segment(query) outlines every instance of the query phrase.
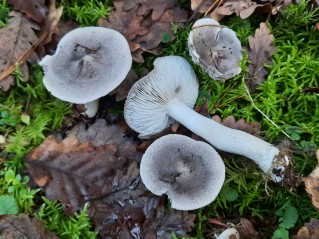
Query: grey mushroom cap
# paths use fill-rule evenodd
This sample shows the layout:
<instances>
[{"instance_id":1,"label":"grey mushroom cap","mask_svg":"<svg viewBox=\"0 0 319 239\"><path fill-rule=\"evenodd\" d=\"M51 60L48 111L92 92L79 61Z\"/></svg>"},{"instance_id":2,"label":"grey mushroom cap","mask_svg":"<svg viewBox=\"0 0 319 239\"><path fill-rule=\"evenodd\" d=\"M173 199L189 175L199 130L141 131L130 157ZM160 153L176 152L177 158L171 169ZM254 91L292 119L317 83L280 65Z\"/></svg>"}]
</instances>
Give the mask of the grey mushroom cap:
<instances>
[{"instance_id":1,"label":"grey mushroom cap","mask_svg":"<svg viewBox=\"0 0 319 239\"><path fill-rule=\"evenodd\" d=\"M118 32L114 30L101 27L83 27L71 31L64 36L59 43L55 54L51 56L46 56L38 63L44 68L44 77L43 81L46 88L56 97L62 100L73 103L82 104L93 101L101 97L106 95L120 84L124 80L130 69L132 64L132 58L128 43L124 36Z\"/></svg>"},{"instance_id":2,"label":"grey mushroom cap","mask_svg":"<svg viewBox=\"0 0 319 239\"><path fill-rule=\"evenodd\" d=\"M224 81L235 76L241 72L241 68L239 64L242 58L242 49L241 44L234 31L224 26L222 26L215 20L208 18L203 18L195 22L189 35L188 40L189 53L196 64L200 65L202 69L208 73L214 80L219 80Z\"/></svg>"},{"instance_id":3,"label":"grey mushroom cap","mask_svg":"<svg viewBox=\"0 0 319 239\"><path fill-rule=\"evenodd\" d=\"M144 138L159 132L170 125L175 123L175 120L168 116L166 109L169 103L175 100L179 100L183 102L192 109L198 96L198 89L199 87L195 73L189 63L183 58L179 56L166 56L157 58L154 62L154 69L147 75L135 83L128 93L124 108L124 116L127 123L133 130L140 133L139 137Z\"/></svg>"},{"instance_id":4,"label":"grey mushroom cap","mask_svg":"<svg viewBox=\"0 0 319 239\"><path fill-rule=\"evenodd\" d=\"M153 142L148 148L142 158L140 169L140 174L143 182L148 189L153 193L157 195L167 194L171 201L171 207L180 210L194 210L205 206L209 204L216 198L220 191L225 179L225 166L222 159L213 147L206 143L201 141L197 141L183 135L171 134L162 137Z\"/></svg>"}]
</instances>

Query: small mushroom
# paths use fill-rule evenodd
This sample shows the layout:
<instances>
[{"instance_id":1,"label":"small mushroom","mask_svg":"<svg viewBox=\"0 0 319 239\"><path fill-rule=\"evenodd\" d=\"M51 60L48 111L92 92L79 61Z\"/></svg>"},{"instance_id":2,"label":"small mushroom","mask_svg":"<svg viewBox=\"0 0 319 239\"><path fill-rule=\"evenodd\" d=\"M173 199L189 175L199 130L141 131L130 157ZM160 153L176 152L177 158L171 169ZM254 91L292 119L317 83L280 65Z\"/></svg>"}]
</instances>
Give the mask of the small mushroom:
<instances>
[{"instance_id":1,"label":"small mushroom","mask_svg":"<svg viewBox=\"0 0 319 239\"><path fill-rule=\"evenodd\" d=\"M140 169L141 178L146 187L153 193L157 195L167 194L171 201L171 207L180 210L194 210L205 206L211 203L218 195L225 179L225 166L221 158L214 148L205 142L197 141L183 135L171 134L162 137L153 142L147 149L142 158Z\"/></svg>"},{"instance_id":2,"label":"small mushroom","mask_svg":"<svg viewBox=\"0 0 319 239\"><path fill-rule=\"evenodd\" d=\"M217 239L240 239L240 235L238 231L234 228L228 228L224 230L220 235L215 238Z\"/></svg>"},{"instance_id":3,"label":"small mushroom","mask_svg":"<svg viewBox=\"0 0 319 239\"><path fill-rule=\"evenodd\" d=\"M203 70L209 74L212 79L223 81L233 77L241 72L241 68L239 64L242 57L242 49L241 44L234 31L226 27L221 25L215 20L208 18L204 18L196 21L193 26L188 38L189 53L191 56L194 63L200 65Z\"/></svg>"},{"instance_id":4,"label":"small mushroom","mask_svg":"<svg viewBox=\"0 0 319 239\"><path fill-rule=\"evenodd\" d=\"M44 77L43 81L46 88L56 97L64 101L79 104L86 104L88 117L92 117L96 114L98 107L98 99L107 94L115 88L124 80L130 69L132 64L132 58L129 46L127 41L122 34L114 30L101 27L83 27L71 31L64 36L59 43L55 54L51 56L49 55L45 56L39 63L44 69Z\"/></svg>"},{"instance_id":5,"label":"small mushroom","mask_svg":"<svg viewBox=\"0 0 319 239\"><path fill-rule=\"evenodd\" d=\"M177 121L201 137L220 150L236 154L242 155L253 160L266 173L276 182L282 181L285 169L289 164L289 157L273 145L245 132L227 127L199 114L192 109L198 95L198 83L195 74L190 65L184 58L177 56L168 56L159 58L154 61L154 69L147 75L135 83L129 92L124 107L124 116L127 123L131 128L140 134L140 137L147 137L160 132L165 128Z\"/></svg>"}]
</instances>

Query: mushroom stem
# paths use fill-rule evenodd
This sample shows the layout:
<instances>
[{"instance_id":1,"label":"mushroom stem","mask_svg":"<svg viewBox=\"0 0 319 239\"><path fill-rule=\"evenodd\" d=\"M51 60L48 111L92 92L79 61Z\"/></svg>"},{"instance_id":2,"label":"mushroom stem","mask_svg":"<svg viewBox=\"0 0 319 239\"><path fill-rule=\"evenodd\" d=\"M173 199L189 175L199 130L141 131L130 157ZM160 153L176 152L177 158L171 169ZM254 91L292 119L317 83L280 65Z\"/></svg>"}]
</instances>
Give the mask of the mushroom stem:
<instances>
[{"instance_id":1,"label":"mushroom stem","mask_svg":"<svg viewBox=\"0 0 319 239\"><path fill-rule=\"evenodd\" d=\"M167 105L168 115L182 124L193 132L201 137L218 149L227 152L242 155L252 160L266 173L270 175L273 181L278 182L282 181L285 169L285 168L289 163L289 158L285 155L281 156L279 149L273 145L245 132L227 127L213 120L203 116L194 111L180 100L173 100Z\"/></svg>"},{"instance_id":2,"label":"mushroom stem","mask_svg":"<svg viewBox=\"0 0 319 239\"><path fill-rule=\"evenodd\" d=\"M84 104L84 105L86 109L85 112L86 115L91 118L95 116L98 110L99 104L99 99L97 99L95 100Z\"/></svg>"}]
</instances>

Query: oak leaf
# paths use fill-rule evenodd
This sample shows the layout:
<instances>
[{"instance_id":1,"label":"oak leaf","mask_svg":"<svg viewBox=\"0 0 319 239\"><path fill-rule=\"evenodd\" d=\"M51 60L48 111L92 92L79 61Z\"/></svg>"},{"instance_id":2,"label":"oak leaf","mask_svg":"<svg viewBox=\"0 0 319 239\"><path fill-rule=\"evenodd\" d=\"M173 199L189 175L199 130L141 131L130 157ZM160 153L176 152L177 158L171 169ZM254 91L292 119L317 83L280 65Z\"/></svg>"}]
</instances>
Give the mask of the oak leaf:
<instances>
[{"instance_id":1,"label":"oak leaf","mask_svg":"<svg viewBox=\"0 0 319 239\"><path fill-rule=\"evenodd\" d=\"M138 16L137 11L138 7L136 6L128 11L123 10L124 1L116 1L112 4L114 4L114 11L111 11L107 19L101 18L99 20L99 26L111 28L120 32L125 36L128 41L130 48L132 52L136 51L140 47L139 43L133 40L138 36L144 35L149 32L149 29L141 24L144 18L143 16Z\"/></svg>"},{"instance_id":2,"label":"oak leaf","mask_svg":"<svg viewBox=\"0 0 319 239\"><path fill-rule=\"evenodd\" d=\"M70 206L73 211L81 210L85 202L89 202L88 212L102 238L124 238L144 238L147 233L155 234L160 238L161 233L169 233L173 231L178 235L186 235L194 225L192 220L196 217L192 214L181 215L176 211L172 211L172 214L161 215L162 207L164 211L164 197L155 196L148 191L140 179L138 166L143 155L136 151L137 143L131 138L126 137L124 133L127 128L124 120L115 125L107 126L105 120L99 119L87 129L84 123L77 124L69 133L67 137L62 140L54 136L50 136L39 146L26 155L26 163L30 174L34 180L43 190L49 199L57 199ZM169 225L165 224L169 219L171 220ZM159 219L164 224L158 224Z\"/></svg>"},{"instance_id":3,"label":"oak leaf","mask_svg":"<svg viewBox=\"0 0 319 239\"><path fill-rule=\"evenodd\" d=\"M7 21L7 26L0 28L0 52L2 53L0 57L0 86L4 91L8 90L10 86L14 84L14 79L11 75L6 77L2 77L10 67L15 66L18 61L25 55L28 54L27 62L34 63L38 60L37 54L33 50L33 46L38 40L38 38L34 31L35 30L39 30L39 26L25 17L22 13L13 11L8 14L12 17ZM22 63L19 68L23 68L26 73L28 73L26 63ZM24 80L28 80L28 75L26 74L24 75Z\"/></svg>"},{"instance_id":4,"label":"oak leaf","mask_svg":"<svg viewBox=\"0 0 319 239\"><path fill-rule=\"evenodd\" d=\"M153 1L147 0L124 0L123 7L123 11L127 11L131 10L136 7L137 9L137 15L144 16L149 15L147 14L151 13L151 18L153 21L157 21L163 14L166 10L171 8L177 5L178 1L176 0L151 0Z\"/></svg>"},{"instance_id":5,"label":"oak leaf","mask_svg":"<svg viewBox=\"0 0 319 239\"><path fill-rule=\"evenodd\" d=\"M148 52L154 54L160 54L159 45L164 34L169 35L170 40L174 38L174 35L171 28L172 23L178 24L181 23L186 22L188 14L186 10L179 7L176 1L159 0L155 2L151 0L137 0L132 2L122 1L115 1L114 4L115 10L110 13L108 19L99 19L99 26L111 28L120 32L125 36L128 41L134 60L138 62L143 62L144 60L142 54L144 52Z\"/></svg>"},{"instance_id":6,"label":"oak leaf","mask_svg":"<svg viewBox=\"0 0 319 239\"><path fill-rule=\"evenodd\" d=\"M151 12L151 17L152 21L156 21L163 15L165 11L172 8L178 4L178 1L176 0L139 0L140 5L138 11L138 15L142 15L145 16Z\"/></svg>"},{"instance_id":7,"label":"oak leaf","mask_svg":"<svg viewBox=\"0 0 319 239\"><path fill-rule=\"evenodd\" d=\"M268 71L265 67L265 65L271 65L272 63L271 58L274 53L276 48L273 44L274 38L267 26L266 23L260 23L260 28L256 29L255 36L251 36L248 38L249 44L249 57L248 55L249 62L247 66L249 71L248 71L247 75L249 79L246 82L251 91L254 91L266 78Z\"/></svg>"},{"instance_id":8,"label":"oak leaf","mask_svg":"<svg viewBox=\"0 0 319 239\"><path fill-rule=\"evenodd\" d=\"M48 12L48 8L45 4L45 0L7 0L7 4L13 5L13 9L17 11L19 11L26 14L28 18L29 18L40 24L41 23L43 23L46 18Z\"/></svg>"},{"instance_id":9,"label":"oak leaf","mask_svg":"<svg viewBox=\"0 0 319 239\"><path fill-rule=\"evenodd\" d=\"M227 0L229 1L224 1L224 3L217 6L211 14L212 18L218 21L224 16L226 16L230 15L234 13L242 19L245 19L252 15L255 11L259 10L259 12L265 12L270 13L273 7L269 2L267 3L259 3L255 1L249 0Z\"/></svg>"},{"instance_id":10,"label":"oak leaf","mask_svg":"<svg viewBox=\"0 0 319 239\"><path fill-rule=\"evenodd\" d=\"M256 239L260 238L259 234L256 230L253 225L248 219L244 218L240 218L240 222L237 224L235 228L236 228L240 235L240 238L243 239Z\"/></svg>"},{"instance_id":11,"label":"oak leaf","mask_svg":"<svg viewBox=\"0 0 319 239\"><path fill-rule=\"evenodd\" d=\"M191 0L191 9L192 11L196 11L200 13L204 13L215 3L216 5L215 0Z\"/></svg>"},{"instance_id":12,"label":"oak leaf","mask_svg":"<svg viewBox=\"0 0 319 239\"><path fill-rule=\"evenodd\" d=\"M215 115L211 118L214 120L222 124L227 127L243 131L253 135L260 135L260 130L261 124L258 122L247 122L243 119L235 120L234 116L229 116L222 120L221 120L220 116L216 115Z\"/></svg>"},{"instance_id":13,"label":"oak leaf","mask_svg":"<svg viewBox=\"0 0 319 239\"><path fill-rule=\"evenodd\" d=\"M318 163L314 170L312 171L310 175L304 178L305 187L307 192L311 198L312 199L312 203L319 211L319 149L316 153L316 155Z\"/></svg>"},{"instance_id":14,"label":"oak leaf","mask_svg":"<svg viewBox=\"0 0 319 239\"><path fill-rule=\"evenodd\" d=\"M243 119L236 120L234 116L227 116L226 118L222 119L219 115L215 115L211 117L208 110L208 103L206 100L204 105L195 107L195 111L204 116L210 118L215 121L227 127L243 131L250 134L257 136L260 135L260 131L261 125L259 122L247 122Z\"/></svg>"},{"instance_id":15,"label":"oak leaf","mask_svg":"<svg viewBox=\"0 0 319 239\"><path fill-rule=\"evenodd\" d=\"M315 239L319 238L319 220L314 218L311 218L309 223L305 223L305 225L298 231L297 235L293 236L292 235L292 239Z\"/></svg>"},{"instance_id":16,"label":"oak leaf","mask_svg":"<svg viewBox=\"0 0 319 239\"><path fill-rule=\"evenodd\" d=\"M47 230L39 219L35 218L31 218L27 215L25 214L21 214L19 215L13 215L1 217L0 222L0 232L1 238L27 238L50 239L58 239L58 237L52 232Z\"/></svg>"}]
</instances>

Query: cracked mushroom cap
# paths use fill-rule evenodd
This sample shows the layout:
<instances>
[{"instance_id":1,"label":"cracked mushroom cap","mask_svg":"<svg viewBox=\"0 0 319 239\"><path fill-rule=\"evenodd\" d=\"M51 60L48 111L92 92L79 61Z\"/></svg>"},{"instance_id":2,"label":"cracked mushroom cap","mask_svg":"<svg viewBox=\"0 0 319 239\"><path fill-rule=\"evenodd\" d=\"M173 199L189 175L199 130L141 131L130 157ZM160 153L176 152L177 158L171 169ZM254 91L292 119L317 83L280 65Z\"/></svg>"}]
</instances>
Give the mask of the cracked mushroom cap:
<instances>
[{"instance_id":1,"label":"cracked mushroom cap","mask_svg":"<svg viewBox=\"0 0 319 239\"><path fill-rule=\"evenodd\" d=\"M195 73L189 63L183 58L179 56L166 56L157 58L154 62L154 69L147 75L135 83L129 92L125 103L124 112L124 116L127 123L133 130L140 133L139 137L146 137L160 132L165 128L175 123L175 120L168 116L167 113L166 107L172 100L180 100L192 109L198 96L198 87L199 87Z\"/></svg>"},{"instance_id":2,"label":"cracked mushroom cap","mask_svg":"<svg viewBox=\"0 0 319 239\"><path fill-rule=\"evenodd\" d=\"M225 179L225 166L221 158L212 146L202 141L197 141L183 135L171 134L162 137L153 142L148 148L142 158L140 169L140 174L144 184L151 192L157 195L167 194L171 201L171 207L180 210L194 210L205 206L209 204L216 198L220 191Z\"/></svg>"},{"instance_id":3,"label":"cracked mushroom cap","mask_svg":"<svg viewBox=\"0 0 319 239\"><path fill-rule=\"evenodd\" d=\"M114 30L101 27L83 27L71 31L64 36L59 43L55 54L51 56L47 55L38 63L44 68L44 77L43 82L47 89L56 97L62 100L73 103L82 104L93 101L107 94L115 88L124 80L130 69L132 64L132 58L127 41L122 34Z\"/></svg>"},{"instance_id":4,"label":"cracked mushroom cap","mask_svg":"<svg viewBox=\"0 0 319 239\"><path fill-rule=\"evenodd\" d=\"M242 49L241 44L234 31L224 26L222 26L215 20L208 18L204 18L196 21L193 26L188 38L189 55L191 55L193 62L197 64L213 78L211 79L224 81L235 76L241 72L241 68L239 64L242 58Z\"/></svg>"}]
</instances>

